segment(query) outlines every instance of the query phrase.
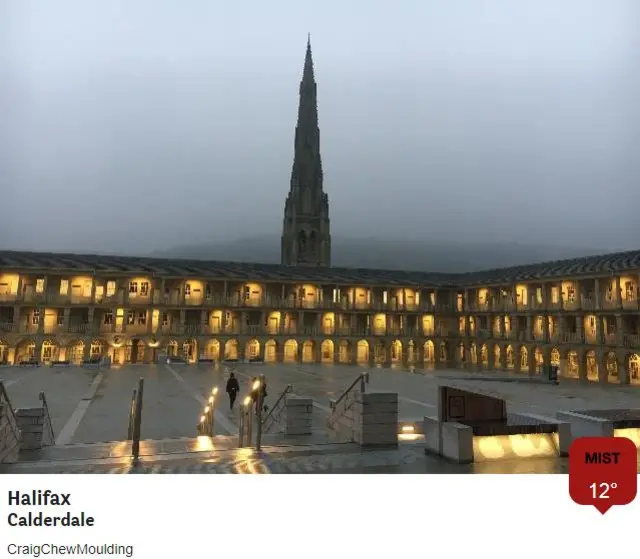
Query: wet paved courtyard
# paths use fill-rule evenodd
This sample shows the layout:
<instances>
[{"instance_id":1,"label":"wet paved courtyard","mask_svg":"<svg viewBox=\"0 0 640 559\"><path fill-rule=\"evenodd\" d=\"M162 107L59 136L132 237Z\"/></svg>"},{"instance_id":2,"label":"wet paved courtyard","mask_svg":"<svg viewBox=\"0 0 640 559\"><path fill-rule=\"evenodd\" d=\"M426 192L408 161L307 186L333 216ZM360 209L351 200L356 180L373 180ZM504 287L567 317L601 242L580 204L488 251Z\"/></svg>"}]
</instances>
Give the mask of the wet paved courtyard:
<instances>
[{"instance_id":1,"label":"wet paved courtyard","mask_svg":"<svg viewBox=\"0 0 640 559\"><path fill-rule=\"evenodd\" d=\"M218 386L221 396L216 414L216 435L237 437L237 414L229 411L224 388L229 368L223 365L203 364L197 366L159 364L155 365L133 365L102 370L79 367L57 368L2 368L0 375L14 407L38 406L38 392L45 392L58 445L85 443L89 447L105 441L122 441L126 438L131 397L139 378L144 378L142 439L165 439L195 438L197 422L207 397L214 386ZM591 385L565 380L559 386L529 382L501 373L473 373L449 370L411 372L407 370L372 368L368 390L394 391L399 393L399 418L413 420L436 413L437 385L445 382L506 398L509 411L553 415L557 411L620 408L640 408L640 388L627 386ZM253 463L267 473L356 472L393 473L559 473L567 470L564 460L538 460L498 465L485 463L468 466L458 466L424 455L421 443L402 445L398 451L358 453L330 452L328 446L306 454L269 451L258 457L249 458L237 449L228 448L197 464L183 456L165 456L162 460L151 457L140 465L141 471L166 472L235 471ZM237 364L233 366L241 386L241 399L247 392L252 376L265 373L268 387L267 404L272 404L289 383L296 395L313 398L314 404L314 432L316 437L326 436L325 424L329 411L329 400L340 395L363 369L349 366ZM133 471L124 461L106 462L100 458L88 463L80 471L123 473Z\"/></svg>"}]
</instances>

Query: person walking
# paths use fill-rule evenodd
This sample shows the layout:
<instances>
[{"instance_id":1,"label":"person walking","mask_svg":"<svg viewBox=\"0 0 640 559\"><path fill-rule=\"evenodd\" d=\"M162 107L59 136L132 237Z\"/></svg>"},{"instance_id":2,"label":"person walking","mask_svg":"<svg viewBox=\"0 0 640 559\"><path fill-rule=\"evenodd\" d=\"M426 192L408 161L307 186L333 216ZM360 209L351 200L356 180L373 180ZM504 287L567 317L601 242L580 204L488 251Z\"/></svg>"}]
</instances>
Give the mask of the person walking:
<instances>
[{"instance_id":1,"label":"person walking","mask_svg":"<svg viewBox=\"0 0 640 559\"><path fill-rule=\"evenodd\" d=\"M230 406L230 410L233 410L234 404L236 400L238 392L239 392L240 388L238 381L233 372L231 372L228 380L226 386L226 391L229 396Z\"/></svg>"}]
</instances>

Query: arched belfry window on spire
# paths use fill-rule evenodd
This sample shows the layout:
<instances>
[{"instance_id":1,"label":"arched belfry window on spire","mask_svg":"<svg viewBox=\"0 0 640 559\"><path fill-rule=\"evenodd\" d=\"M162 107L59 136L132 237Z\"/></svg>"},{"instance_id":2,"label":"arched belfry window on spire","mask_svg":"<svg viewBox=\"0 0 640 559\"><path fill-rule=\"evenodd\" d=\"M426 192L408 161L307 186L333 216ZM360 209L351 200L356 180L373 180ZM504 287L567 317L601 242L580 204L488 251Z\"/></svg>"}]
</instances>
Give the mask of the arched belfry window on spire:
<instances>
[{"instance_id":1,"label":"arched belfry window on spire","mask_svg":"<svg viewBox=\"0 0 640 559\"><path fill-rule=\"evenodd\" d=\"M305 253L306 252L307 244L307 239L304 231L300 231L298 237L298 253L301 255Z\"/></svg>"},{"instance_id":2,"label":"arched belfry window on spire","mask_svg":"<svg viewBox=\"0 0 640 559\"><path fill-rule=\"evenodd\" d=\"M309 251L310 253L315 255L317 251L317 236L315 231L312 231L309 236Z\"/></svg>"}]
</instances>

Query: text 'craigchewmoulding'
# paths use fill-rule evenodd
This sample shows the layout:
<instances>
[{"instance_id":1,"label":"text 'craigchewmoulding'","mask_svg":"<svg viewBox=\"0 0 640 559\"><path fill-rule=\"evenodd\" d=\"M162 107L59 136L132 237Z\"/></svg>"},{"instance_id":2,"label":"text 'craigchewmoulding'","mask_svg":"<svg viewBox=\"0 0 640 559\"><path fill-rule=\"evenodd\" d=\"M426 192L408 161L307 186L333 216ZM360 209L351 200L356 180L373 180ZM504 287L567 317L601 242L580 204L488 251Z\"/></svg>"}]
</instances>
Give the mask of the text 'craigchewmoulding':
<instances>
[{"instance_id":1,"label":"text 'craigchewmoulding'","mask_svg":"<svg viewBox=\"0 0 640 559\"><path fill-rule=\"evenodd\" d=\"M70 510L57 512L53 515L45 511L30 511L10 512L7 518L8 526L13 527L93 527L95 523L95 518L84 511L77 513ZM39 489L25 492L21 491L8 491L8 506L21 509L29 507L47 508L52 507L71 507L71 493L58 493L48 489L44 490Z\"/></svg>"}]
</instances>

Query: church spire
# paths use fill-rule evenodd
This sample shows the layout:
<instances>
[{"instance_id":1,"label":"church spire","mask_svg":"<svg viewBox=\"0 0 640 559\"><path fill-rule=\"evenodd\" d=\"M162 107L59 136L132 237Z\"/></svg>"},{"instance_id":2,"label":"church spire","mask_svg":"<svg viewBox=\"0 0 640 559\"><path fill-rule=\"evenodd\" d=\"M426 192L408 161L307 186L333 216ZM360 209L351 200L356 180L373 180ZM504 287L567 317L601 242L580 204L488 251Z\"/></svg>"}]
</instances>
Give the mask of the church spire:
<instances>
[{"instance_id":1,"label":"church spire","mask_svg":"<svg viewBox=\"0 0 640 559\"><path fill-rule=\"evenodd\" d=\"M302 77L300 84L298 116L294 144L294 156L290 184L290 191L286 201L282 240L281 259L284 265L330 266L330 244L328 198L323 189L323 176L320 152L320 134L318 126L317 93L309 34Z\"/></svg>"}]
</instances>

